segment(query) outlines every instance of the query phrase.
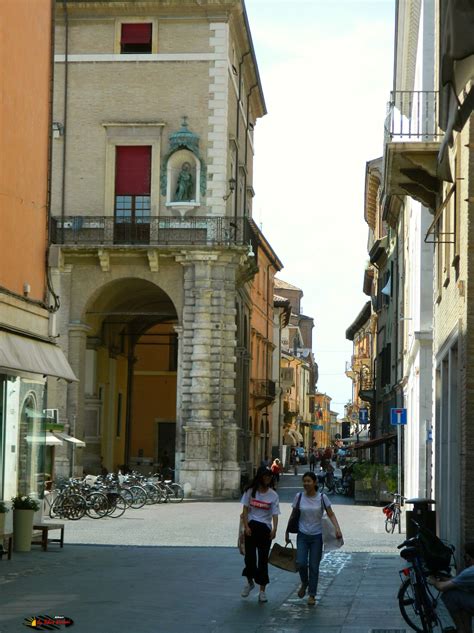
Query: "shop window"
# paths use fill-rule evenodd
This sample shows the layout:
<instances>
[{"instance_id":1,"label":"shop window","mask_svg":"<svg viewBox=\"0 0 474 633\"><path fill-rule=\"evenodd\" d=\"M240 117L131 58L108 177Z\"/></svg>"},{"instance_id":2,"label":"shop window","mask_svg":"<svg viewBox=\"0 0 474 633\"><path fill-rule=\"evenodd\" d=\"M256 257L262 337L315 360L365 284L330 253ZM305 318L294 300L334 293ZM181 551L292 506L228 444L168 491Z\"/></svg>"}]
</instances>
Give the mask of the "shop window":
<instances>
[{"instance_id":1,"label":"shop window","mask_svg":"<svg viewBox=\"0 0 474 633\"><path fill-rule=\"evenodd\" d=\"M123 23L121 26L121 54L144 54L152 52L152 23Z\"/></svg>"}]
</instances>

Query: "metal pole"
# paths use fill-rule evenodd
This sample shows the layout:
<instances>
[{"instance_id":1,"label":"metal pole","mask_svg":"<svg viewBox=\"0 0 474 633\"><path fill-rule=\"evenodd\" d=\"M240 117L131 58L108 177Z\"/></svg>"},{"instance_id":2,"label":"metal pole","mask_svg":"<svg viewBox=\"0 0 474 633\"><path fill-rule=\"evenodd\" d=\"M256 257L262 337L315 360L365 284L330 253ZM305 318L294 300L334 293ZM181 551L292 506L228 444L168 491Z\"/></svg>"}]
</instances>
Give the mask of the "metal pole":
<instances>
[{"instance_id":1,"label":"metal pole","mask_svg":"<svg viewBox=\"0 0 474 633\"><path fill-rule=\"evenodd\" d=\"M401 424L397 424L397 450L398 472L398 493L402 495L402 462L401 443L402 445L401 438ZM399 532L401 534L401 520L399 520L398 524ZM402 500L400 497L400 507L402 504Z\"/></svg>"}]
</instances>

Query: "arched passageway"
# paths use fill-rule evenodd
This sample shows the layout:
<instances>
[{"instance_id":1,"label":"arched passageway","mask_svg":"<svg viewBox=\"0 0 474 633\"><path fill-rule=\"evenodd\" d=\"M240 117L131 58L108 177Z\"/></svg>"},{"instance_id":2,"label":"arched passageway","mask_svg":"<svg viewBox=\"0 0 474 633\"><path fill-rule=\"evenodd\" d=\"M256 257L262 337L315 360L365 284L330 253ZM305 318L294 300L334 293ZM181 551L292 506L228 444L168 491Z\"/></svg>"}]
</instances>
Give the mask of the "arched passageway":
<instances>
[{"instance_id":1,"label":"arched passageway","mask_svg":"<svg viewBox=\"0 0 474 633\"><path fill-rule=\"evenodd\" d=\"M175 307L169 296L154 283L142 279L130 278L109 283L97 291L88 303L84 315L84 322L88 327L85 355L84 405L84 435L86 442L83 459L84 471L95 472L101 469L114 470L125 465L134 468L149 470L164 461L173 467L176 438L176 407L178 342L175 330L178 320Z\"/></svg>"}]
</instances>

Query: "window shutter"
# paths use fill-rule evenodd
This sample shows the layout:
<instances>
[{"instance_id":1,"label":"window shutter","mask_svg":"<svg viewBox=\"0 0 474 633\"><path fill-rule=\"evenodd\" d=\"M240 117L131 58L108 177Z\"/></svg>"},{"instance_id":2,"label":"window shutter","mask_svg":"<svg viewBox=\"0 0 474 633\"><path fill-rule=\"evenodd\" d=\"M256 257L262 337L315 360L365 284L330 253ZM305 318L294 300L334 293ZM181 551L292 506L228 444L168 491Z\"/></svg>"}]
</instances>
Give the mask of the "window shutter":
<instances>
[{"instance_id":1,"label":"window shutter","mask_svg":"<svg viewBox=\"0 0 474 633\"><path fill-rule=\"evenodd\" d=\"M121 33L121 44L147 44L151 43L152 37L152 23L129 23L127 24L122 24Z\"/></svg>"},{"instance_id":2,"label":"window shutter","mask_svg":"<svg viewBox=\"0 0 474 633\"><path fill-rule=\"evenodd\" d=\"M115 185L116 195L150 195L151 183L151 146L116 146L116 178Z\"/></svg>"}]
</instances>

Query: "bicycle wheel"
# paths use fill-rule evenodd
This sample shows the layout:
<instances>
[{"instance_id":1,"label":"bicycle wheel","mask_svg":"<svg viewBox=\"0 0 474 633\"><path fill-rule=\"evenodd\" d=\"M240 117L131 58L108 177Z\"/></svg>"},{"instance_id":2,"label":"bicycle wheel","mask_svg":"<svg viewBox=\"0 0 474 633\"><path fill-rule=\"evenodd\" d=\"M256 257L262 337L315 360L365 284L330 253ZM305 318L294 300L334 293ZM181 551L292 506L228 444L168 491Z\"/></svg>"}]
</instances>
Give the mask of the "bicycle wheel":
<instances>
[{"instance_id":1,"label":"bicycle wheel","mask_svg":"<svg viewBox=\"0 0 474 633\"><path fill-rule=\"evenodd\" d=\"M49 515L51 519L55 519L56 518L61 517L61 507L63 499L62 495L58 495L54 500L50 507L49 511Z\"/></svg>"},{"instance_id":2,"label":"bicycle wheel","mask_svg":"<svg viewBox=\"0 0 474 633\"><path fill-rule=\"evenodd\" d=\"M87 497L86 496L87 506L86 513L90 518L97 519L102 518L107 515L109 507L107 497L103 494L99 492L92 492L94 493L89 493Z\"/></svg>"},{"instance_id":3,"label":"bicycle wheel","mask_svg":"<svg viewBox=\"0 0 474 633\"><path fill-rule=\"evenodd\" d=\"M401 586L398 595L399 608L402 616L405 621L411 628L419 633L431 633L439 624L435 606L432 599L423 588L418 585L413 585L410 579L406 579Z\"/></svg>"},{"instance_id":4,"label":"bicycle wheel","mask_svg":"<svg viewBox=\"0 0 474 633\"><path fill-rule=\"evenodd\" d=\"M385 529L388 534L393 533L394 530L393 517L387 517L385 521Z\"/></svg>"},{"instance_id":5,"label":"bicycle wheel","mask_svg":"<svg viewBox=\"0 0 474 633\"><path fill-rule=\"evenodd\" d=\"M123 498L125 501L127 505L127 507L131 507L133 502L133 495L131 491L127 488L120 488L120 494Z\"/></svg>"},{"instance_id":6,"label":"bicycle wheel","mask_svg":"<svg viewBox=\"0 0 474 633\"><path fill-rule=\"evenodd\" d=\"M61 510L61 516L70 520L79 520L85 515L87 506L86 500L81 495L77 494L71 494L64 498L62 503Z\"/></svg>"},{"instance_id":7,"label":"bicycle wheel","mask_svg":"<svg viewBox=\"0 0 474 633\"><path fill-rule=\"evenodd\" d=\"M113 510L108 514L113 518L118 518L123 515L128 506L124 498L120 495L116 495L116 497L114 500Z\"/></svg>"},{"instance_id":8,"label":"bicycle wheel","mask_svg":"<svg viewBox=\"0 0 474 633\"><path fill-rule=\"evenodd\" d=\"M161 500L161 490L156 486L153 484L150 483L146 484L146 489L148 497L147 502L149 504L156 504L160 502Z\"/></svg>"},{"instance_id":9,"label":"bicycle wheel","mask_svg":"<svg viewBox=\"0 0 474 633\"><path fill-rule=\"evenodd\" d=\"M133 496L133 501L131 505L132 509L138 509L142 507L146 504L148 496L146 490L139 486L131 486L130 490Z\"/></svg>"},{"instance_id":10,"label":"bicycle wheel","mask_svg":"<svg viewBox=\"0 0 474 633\"><path fill-rule=\"evenodd\" d=\"M184 500L184 489L177 483L172 484L168 485L169 491L168 498L170 502L174 502L178 503Z\"/></svg>"}]
</instances>

